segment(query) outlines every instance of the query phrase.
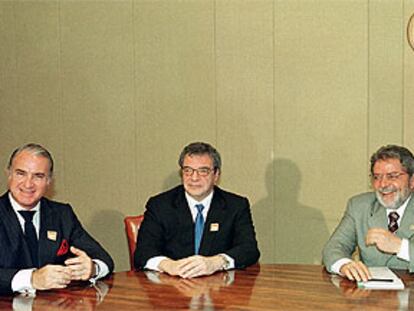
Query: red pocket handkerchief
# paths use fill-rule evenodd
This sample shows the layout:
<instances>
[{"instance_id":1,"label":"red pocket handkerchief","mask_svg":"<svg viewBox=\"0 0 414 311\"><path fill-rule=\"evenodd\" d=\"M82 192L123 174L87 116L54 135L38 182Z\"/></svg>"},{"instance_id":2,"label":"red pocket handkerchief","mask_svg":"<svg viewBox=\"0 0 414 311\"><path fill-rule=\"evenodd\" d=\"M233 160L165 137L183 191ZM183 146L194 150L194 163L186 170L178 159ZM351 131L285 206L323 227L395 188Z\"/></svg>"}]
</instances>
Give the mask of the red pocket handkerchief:
<instances>
[{"instance_id":1,"label":"red pocket handkerchief","mask_svg":"<svg viewBox=\"0 0 414 311\"><path fill-rule=\"evenodd\" d=\"M69 245L66 239L64 239L61 244L57 253L57 256L61 256L66 254L67 252L68 254L69 249Z\"/></svg>"}]
</instances>

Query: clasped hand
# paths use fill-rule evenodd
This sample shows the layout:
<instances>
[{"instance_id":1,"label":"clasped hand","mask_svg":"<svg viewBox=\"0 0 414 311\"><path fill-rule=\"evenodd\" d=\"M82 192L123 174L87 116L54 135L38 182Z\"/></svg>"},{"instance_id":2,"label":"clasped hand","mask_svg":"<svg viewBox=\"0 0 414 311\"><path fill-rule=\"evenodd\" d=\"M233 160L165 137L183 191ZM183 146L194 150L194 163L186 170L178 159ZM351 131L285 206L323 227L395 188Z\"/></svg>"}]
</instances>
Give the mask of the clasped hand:
<instances>
[{"instance_id":1,"label":"clasped hand","mask_svg":"<svg viewBox=\"0 0 414 311\"><path fill-rule=\"evenodd\" d=\"M88 280L94 273L94 264L90 257L83 251L72 246L69 250L76 256L65 261L65 266L57 265L47 265L33 272L32 277L32 287L39 290L45 290L55 288L65 288L72 280Z\"/></svg>"},{"instance_id":2,"label":"clasped hand","mask_svg":"<svg viewBox=\"0 0 414 311\"><path fill-rule=\"evenodd\" d=\"M192 278L205 275L210 275L219 270L220 270L224 263L224 259L220 256L213 256L209 257L197 255L196 255L178 260L166 259L162 260L159 266L160 270L174 276L179 276L183 278Z\"/></svg>"},{"instance_id":3,"label":"clasped hand","mask_svg":"<svg viewBox=\"0 0 414 311\"><path fill-rule=\"evenodd\" d=\"M368 232L365 241L367 246L374 245L381 251L390 254L395 254L399 252L401 247L401 243L402 241L399 237L387 230L382 228L372 228L368 230Z\"/></svg>"}]
</instances>

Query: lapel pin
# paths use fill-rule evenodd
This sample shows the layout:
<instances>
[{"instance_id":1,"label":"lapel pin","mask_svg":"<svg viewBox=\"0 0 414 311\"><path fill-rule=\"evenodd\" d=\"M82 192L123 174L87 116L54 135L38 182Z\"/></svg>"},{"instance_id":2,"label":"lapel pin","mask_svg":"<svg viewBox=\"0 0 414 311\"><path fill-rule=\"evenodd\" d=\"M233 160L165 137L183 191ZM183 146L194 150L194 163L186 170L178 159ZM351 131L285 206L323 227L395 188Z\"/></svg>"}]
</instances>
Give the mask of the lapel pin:
<instances>
[{"instance_id":1,"label":"lapel pin","mask_svg":"<svg viewBox=\"0 0 414 311\"><path fill-rule=\"evenodd\" d=\"M56 241L57 237L57 232L55 231L47 231L47 237L49 240Z\"/></svg>"},{"instance_id":2,"label":"lapel pin","mask_svg":"<svg viewBox=\"0 0 414 311\"><path fill-rule=\"evenodd\" d=\"M219 231L219 223L211 223L210 226L210 232L215 232Z\"/></svg>"},{"instance_id":3,"label":"lapel pin","mask_svg":"<svg viewBox=\"0 0 414 311\"><path fill-rule=\"evenodd\" d=\"M410 230L413 231L414 231L414 224L411 224L409 227Z\"/></svg>"}]
</instances>

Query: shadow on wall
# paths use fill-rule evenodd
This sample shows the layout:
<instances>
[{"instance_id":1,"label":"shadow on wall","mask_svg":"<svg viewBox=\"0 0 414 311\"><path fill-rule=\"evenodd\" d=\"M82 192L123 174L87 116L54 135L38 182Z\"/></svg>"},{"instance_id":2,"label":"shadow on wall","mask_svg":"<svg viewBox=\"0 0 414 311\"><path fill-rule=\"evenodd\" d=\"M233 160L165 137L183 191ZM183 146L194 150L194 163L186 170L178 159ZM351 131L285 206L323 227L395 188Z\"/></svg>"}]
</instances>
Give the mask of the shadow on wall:
<instances>
[{"instance_id":1,"label":"shadow on wall","mask_svg":"<svg viewBox=\"0 0 414 311\"><path fill-rule=\"evenodd\" d=\"M267 168L265 181L268 196L254 205L254 210L257 220L256 228L259 224L272 229L267 231L274 235L266 239L273 244L269 247L260 245L264 252L268 251L272 252L271 256L265 254L266 262L291 263L305 263L320 264L322 248L329 237L328 229L322 212L316 208L301 204L298 199L301 187L301 172L295 163L287 159L279 158L270 163ZM323 189L319 189L318 185L314 185L315 193L323 194Z\"/></svg>"},{"instance_id":2,"label":"shadow on wall","mask_svg":"<svg viewBox=\"0 0 414 311\"><path fill-rule=\"evenodd\" d=\"M166 191L177 186L181 184L181 178L177 167L177 170L173 172L165 179L163 184L162 187L162 192Z\"/></svg>"},{"instance_id":3,"label":"shadow on wall","mask_svg":"<svg viewBox=\"0 0 414 311\"><path fill-rule=\"evenodd\" d=\"M101 244L112 257L115 264L115 271L122 271L129 270L129 257L127 240L123 221L125 216L117 210L104 210L94 214L91 221L86 228L91 228L88 232Z\"/></svg>"}]
</instances>

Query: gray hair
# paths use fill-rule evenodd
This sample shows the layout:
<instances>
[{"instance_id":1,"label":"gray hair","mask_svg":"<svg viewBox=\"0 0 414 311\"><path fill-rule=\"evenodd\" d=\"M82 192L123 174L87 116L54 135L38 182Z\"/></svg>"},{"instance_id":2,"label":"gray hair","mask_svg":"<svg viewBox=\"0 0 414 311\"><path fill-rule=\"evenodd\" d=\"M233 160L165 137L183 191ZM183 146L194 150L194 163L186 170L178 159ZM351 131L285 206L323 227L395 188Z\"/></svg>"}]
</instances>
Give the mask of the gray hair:
<instances>
[{"instance_id":1,"label":"gray hair","mask_svg":"<svg viewBox=\"0 0 414 311\"><path fill-rule=\"evenodd\" d=\"M36 156L40 156L45 158L48 159L49 163L49 177L52 177L54 164L52 157L48 150L42 146L38 144L32 143L28 143L14 150L10 157L7 168L9 170L11 169L13 161L16 157L19 154L24 151L26 151Z\"/></svg>"},{"instance_id":2,"label":"gray hair","mask_svg":"<svg viewBox=\"0 0 414 311\"><path fill-rule=\"evenodd\" d=\"M213 162L214 169L215 171L220 170L221 170L221 157L219 153L214 147L207 143L201 142L193 142L186 146L182 151L179 158L178 163L181 168L183 167L183 164L185 156L198 155L204 155L206 154L210 156Z\"/></svg>"},{"instance_id":3,"label":"gray hair","mask_svg":"<svg viewBox=\"0 0 414 311\"><path fill-rule=\"evenodd\" d=\"M370 162L371 164L371 174L373 174L373 170L375 163L379 160L394 159L398 159L403 167L411 178L414 172L414 157L412 153L406 148L401 146L395 145L387 145L383 146L371 156Z\"/></svg>"}]
</instances>

